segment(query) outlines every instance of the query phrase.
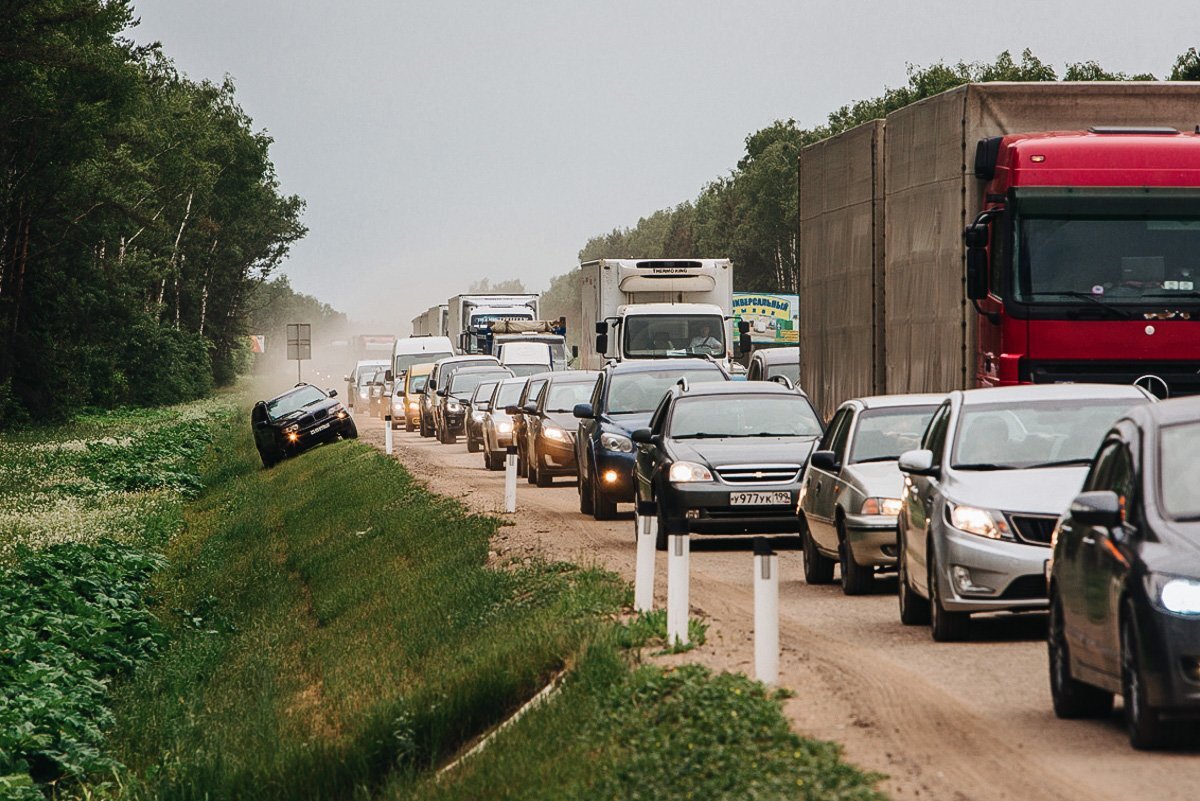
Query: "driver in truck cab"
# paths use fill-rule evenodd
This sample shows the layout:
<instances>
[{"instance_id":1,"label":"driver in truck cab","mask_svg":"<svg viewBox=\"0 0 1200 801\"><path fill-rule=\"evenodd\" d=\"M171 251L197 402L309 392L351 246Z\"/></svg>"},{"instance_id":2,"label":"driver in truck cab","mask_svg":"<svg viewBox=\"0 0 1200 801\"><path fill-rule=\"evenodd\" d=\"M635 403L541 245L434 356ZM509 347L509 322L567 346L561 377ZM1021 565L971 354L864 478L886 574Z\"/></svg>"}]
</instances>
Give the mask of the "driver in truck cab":
<instances>
[{"instance_id":1,"label":"driver in truck cab","mask_svg":"<svg viewBox=\"0 0 1200 801\"><path fill-rule=\"evenodd\" d=\"M694 350L699 349L707 351L714 354L722 348L722 342L712 335L712 330L711 325L707 322L703 322L700 327L700 333L692 338L689 347Z\"/></svg>"}]
</instances>

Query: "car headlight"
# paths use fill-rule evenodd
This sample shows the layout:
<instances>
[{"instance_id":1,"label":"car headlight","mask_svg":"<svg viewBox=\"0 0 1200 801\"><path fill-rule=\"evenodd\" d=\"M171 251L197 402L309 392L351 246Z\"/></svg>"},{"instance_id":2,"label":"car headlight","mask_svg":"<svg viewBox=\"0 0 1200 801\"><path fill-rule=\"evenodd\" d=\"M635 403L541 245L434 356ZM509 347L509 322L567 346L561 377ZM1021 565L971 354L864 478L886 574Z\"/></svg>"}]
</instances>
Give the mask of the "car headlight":
<instances>
[{"instance_id":1,"label":"car headlight","mask_svg":"<svg viewBox=\"0 0 1200 801\"><path fill-rule=\"evenodd\" d=\"M503 420L496 423L497 432L501 434L510 434L513 430L513 423L508 420Z\"/></svg>"},{"instance_id":2,"label":"car headlight","mask_svg":"<svg viewBox=\"0 0 1200 801\"><path fill-rule=\"evenodd\" d=\"M713 481L712 472L705 466L697 463L682 461L672 463L669 472L669 480L673 483L705 482Z\"/></svg>"},{"instance_id":3,"label":"car headlight","mask_svg":"<svg viewBox=\"0 0 1200 801\"><path fill-rule=\"evenodd\" d=\"M563 442L568 441L568 435L561 427L553 425L545 425L542 429L542 434L548 439Z\"/></svg>"},{"instance_id":4,"label":"car headlight","mask_svg":"<svg viewBox=\"0 0 1200 801\"><path fill-rule=\"evenodd\" d=\"M632 440L628 437L620 434L612 433L603 433L600 438L600 444L603 449L616 452L629 453L633 453L633 445Z\"/></svg>"},{"instance_id":5,"label":"car headlight","mask_svg":"<svg viewBox=\"0 0 1200 801\"><path fill-rule=\"evenodd\" d=\"M872 497L865 499L859 514L869 515L895 516L899 515L902 507L901 499L895 498Z\"/></svg>"},{"instance_id":6,"label":"car headlight","mask_svg":"<svg viewBox=\"0 0 1200 801\"><path fill-rule=\"evenodd\" d=\"M286 433L290 434L298 432L300 428L298 424L291 424L284 429Z\"/></svg>"},{"instance_id":7,"label":"car headlight","mask_svg":"<svg viewBox=\"0 0 1200 801\"><path fill-rule=\"evenodd\" d=\"M948 506L950 524L956 528L965 532L992 539L1003 539L1007 533L1007 525L1002 521L998 521L996 515L987 510L971 506L952 504Z\"/></svg>"},{"instance_id":8,"label":"car headlight","mask_svg":"<svg viewBox=\"0 0 1200 801\"><path fill-rule=\"evenodd\" d=\"M1150 596L1160 608L1172 614L1188 616L1200 615L1200 581L1186 578L1155 574L1146 577L1150 587Z\"/></svg>"},{"instance_id":9,"label":"car headlight","mask_svg":"<svg viewBox=\"0 0 1200 801\"><path fill-rule=\"evenodd\" d=\"M412 410L419 409L420 405L418 400L410 400L408 403L408 408Z\"/></svg>"},{"instance_id":10,"label":"car headlight","mask_svg":"<svg viewBox=\"0 0 1200 801\"><path fill-rule=\"evenodd\" d=\"M447 411L450 413L458 413L462 411L462 407L460 403L452 401L447 403Z\"/></svg>"}]
</instances>

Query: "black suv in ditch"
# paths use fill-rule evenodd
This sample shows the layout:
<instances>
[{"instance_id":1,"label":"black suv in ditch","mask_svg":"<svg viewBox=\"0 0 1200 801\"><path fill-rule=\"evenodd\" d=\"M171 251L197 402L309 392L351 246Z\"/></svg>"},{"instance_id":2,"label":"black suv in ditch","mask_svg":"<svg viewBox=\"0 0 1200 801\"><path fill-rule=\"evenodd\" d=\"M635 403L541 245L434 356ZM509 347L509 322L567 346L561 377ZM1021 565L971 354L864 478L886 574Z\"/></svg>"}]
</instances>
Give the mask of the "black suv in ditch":
<instances>
[{"instance_id":1,"label":"black suv in ditch","mask_svg":"<svg viewBox=\"0 0 1200 801\"><path fill-rule=\"evenodd\" d=\"M805 394L772 382L690 383L682 378L659 403L647 426L631 433L636 450L635 484L639 511L658 515L657 546L663 551L669 534L797 534L801 528L795 512L803 469L825 428Z\"/></svg>"},{"instance_id":2,"label":"black suv in ditch","mask_svg":"<svg viewBox=\"0 0 1200 801\"><path fill-rule=\"evenodd\" d=\"M269 468L284 458L294 455L316 444L334 441L340 438L352 439L357 437L357 430L354 420L340 402L336 400L337 390L326 391L309 384L299 384L292 389L272 399L257 402L252 410L251 423L257 449L264 466Z\"/></svg>"}]
</instances>

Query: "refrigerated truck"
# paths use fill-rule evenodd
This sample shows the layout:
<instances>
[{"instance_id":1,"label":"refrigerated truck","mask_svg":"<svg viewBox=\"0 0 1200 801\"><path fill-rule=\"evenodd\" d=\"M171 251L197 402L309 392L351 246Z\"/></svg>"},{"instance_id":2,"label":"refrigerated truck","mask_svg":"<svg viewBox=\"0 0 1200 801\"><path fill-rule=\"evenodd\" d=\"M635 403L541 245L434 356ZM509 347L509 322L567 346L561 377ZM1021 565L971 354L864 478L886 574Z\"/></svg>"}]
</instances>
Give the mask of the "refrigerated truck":
<instances>
[{"instance_id":1,"label":"refrigerated truck","mask_svg":"<svg viewBox=\"0 0 1200 801\"><path fill-rule=\"evenodd\" d=\"M1200 393L1200 259L1200 134L1200 84L1182 82L968 83L801 150L799 165L799 252L801 383L826 416L844 399L868 394L938 392L964 387L1056 382L1136 382L1159 395Z\"/></svg>"},{"instance_id":2,"label":"refrigerated truck","mask_svg":"<svg viewBox=\"0 0 1200 801\"><path fill-rule=\"evenodd\" d=\"M412 319L412 336L447 336L447 304L436 304Z\"/></svg>"},{"instance_id":3,"label":"refrigerated truck","mask_svg":"<svg viewBox=\"0 0 1200 801\"><path fill-rule=\"evenodd\" d=\"M581 369L598 369L610 360L649 359L709 355L728 368L732 349L726 331L726 320L732 306L733 268L729 259L601 259L580 264L581 322L583 327Z\"/></svg>"},{"instance_id":4,"label":"refrigerated truck","mask_svg":"<svg viewBox=\"0 0 1200 801\"><path fill-rule=\"evenodd\" d=\"M539 294L463 294L448 299L447 325L448 333L461 354L480 353L491 323L498 321L530 321L538 319Z\"/></svg>"}]
</instances>

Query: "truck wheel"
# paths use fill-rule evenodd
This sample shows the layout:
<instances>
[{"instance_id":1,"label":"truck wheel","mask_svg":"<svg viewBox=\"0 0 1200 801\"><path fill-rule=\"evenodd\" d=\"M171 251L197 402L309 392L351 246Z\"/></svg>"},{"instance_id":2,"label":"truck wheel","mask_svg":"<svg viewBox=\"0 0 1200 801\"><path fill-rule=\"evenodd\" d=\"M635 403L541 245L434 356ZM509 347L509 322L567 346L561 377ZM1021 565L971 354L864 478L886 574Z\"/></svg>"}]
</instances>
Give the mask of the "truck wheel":
<instances>
[{"instance_id":1,"label":"truck wheel","mask_svg":"<svg viewBox=\"0 0 1200 801\"><path fill-rule=\"evenodd\" d=\"M970 613L946 611L942 603L938 564L936 555L930 546L929 557L928 582L929 586L930 626L933 639L938 642L953 642L965 640L969 636L970 620Z\"/></svg>"},{"instance_id":2,"label":"truck wheel","mask_svg":"<svg viewBox=\"0 0 1200 801\"><path fill-rule=\"evenodd\" d=\"M1050 683L1053 707L1057 717L1064 719L1094 718L1107 715L1113 707L1113 694L1074 679L1071 673L1069 654L1065 633L1064 615L1060 599L1055 595L1051 602L1051 611L1047 641L1048 645Z\"/></svg>"},{"instance_id":3,"label":"truck wheel","mask_svg":"<svg viewBox=\"0 0 1200 801\"><path fill-rule=\"evenodd\" d=\"M860 565L855 561L850 544L846 536L844 522L839 521L838 525L839 547L839 560L841 572L841 585L843 593L848 596L868 594L874 586L874 567Z\"/></svg>"},{"instance_id":4,"label":"truck wheel","mask_svg":"<svg viewBox=\"0 0 1200 801\"><path fill-rule=\"evenodd\" d=\"M901 622L906 625L922 625L928 623L930 613L928 600L919 596L912 588L909 579L903 537L898 528L898 595L899 611Z\"/></svg>"},{"instance_id":5,"label":"truck wheel","mask_svg":"<svg viewBox=\"0 0 1200 801\"><path fill-rule=\"evenodd\" d=\"M822 585L832 583L835 562L819 552L810 532L806 521L802 521L802 533L804 560L804 566L803 570L806 583L813 585Z\"/></svg>"},{"instance_id":6,"label":"truck wheel","mask_svg":"<svg viewBox=\"0 0 1200 801\"><path fill-rule=\"evenodd\" d=\"M594 510L592 503L592 496L590 486L590 481L584 481L581 472L577 478L576 485L579 497L579 511L585 515L592 515Z\"/></svg>"}]
</instances>

